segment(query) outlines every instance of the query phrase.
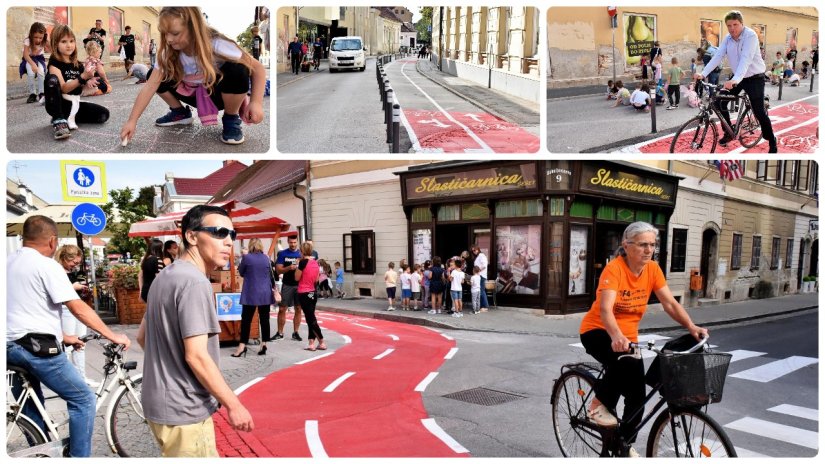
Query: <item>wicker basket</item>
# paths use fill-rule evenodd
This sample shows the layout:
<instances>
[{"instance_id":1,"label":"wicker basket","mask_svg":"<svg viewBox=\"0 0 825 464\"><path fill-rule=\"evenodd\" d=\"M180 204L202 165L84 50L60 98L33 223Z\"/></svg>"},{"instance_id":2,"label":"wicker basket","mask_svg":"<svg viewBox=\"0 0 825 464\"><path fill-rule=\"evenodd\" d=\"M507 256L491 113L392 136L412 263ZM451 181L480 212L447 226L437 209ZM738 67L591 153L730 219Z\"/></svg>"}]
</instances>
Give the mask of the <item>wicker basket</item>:
<instances>
[{"instance_id":1,"label":"wicker basket","mask_svg":"<svg viewBox=\"0 0 825 464\"><path fill-rule=\"evenodd\" d=\"M691 353L689 354L662 354L658 356L662 379L662 395L670 405L681 407L692 407L705 405L721 401L727 371L732 355L727 353Z\"/></svg>"}]
</instances>

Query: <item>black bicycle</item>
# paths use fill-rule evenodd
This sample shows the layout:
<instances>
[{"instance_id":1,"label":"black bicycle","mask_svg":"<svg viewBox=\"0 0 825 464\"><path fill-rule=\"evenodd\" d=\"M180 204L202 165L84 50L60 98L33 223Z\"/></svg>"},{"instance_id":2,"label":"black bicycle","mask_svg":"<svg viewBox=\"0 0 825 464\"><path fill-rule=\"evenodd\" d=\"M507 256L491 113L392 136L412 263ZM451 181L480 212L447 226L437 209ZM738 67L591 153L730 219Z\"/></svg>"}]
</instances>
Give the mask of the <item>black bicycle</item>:
<instances>
[{"instance_id":1,"label":"black bicycle","mask_svg":"<svg viewBox=\"0 0 825 464\"><path fill-rule=\"evenodd\" d=\"M706 89L705 93L708 97L700 100L699 113L679 128L671 142L670 153L714 153L718 142L718 130L716 124L718 120L724 133L732 140L738 140L741 145L747 148L755 147L762 137L761 127L752 110L752 103L745 92L734 95L718 86L704 82L700 82ZM729 111L738 115L732 128L723 117L720 110L717 106L717 102L727 102ZM766 95L764 103L767 112L770 106L769 99Z\"/></svg>"},{"instance_id":2,"label":"black bicycle","mask_svg":"<svg viewBox=\"0 0 825 464\"><path fill-rule=\"evenodd\" d=\"M648 342L646 346L631 343L634 353L622 356L640 357L642 348L658 353L646 376L649 384L653 382L652 389L645 398L644 404L632 415L634 419L645 413L645 407L657 394L661 396L648 414L644 416L629 438L634 439L650 420L655 416L647 442L646 453L647 457L680 457L693 458L716 457L736 457L736 452L730 439L722 427L706 413L707 404L721 401L727 369L731 358L731 354L710 352L706 346L706 339L687 351L671 351L668 344L662 349L654 348L654 342ZM595 396L593 388L605 372L600 364L592 363L576 363L562 366L561 375L554 383L552 395L552 408L554 431L559 446L564 457L627 457L631 445L618 433L619 427L603 427L592 421L587 414L588 406ZM678 339L678 343L684 344L684 339Z\"/></svg>"}]
</instances>

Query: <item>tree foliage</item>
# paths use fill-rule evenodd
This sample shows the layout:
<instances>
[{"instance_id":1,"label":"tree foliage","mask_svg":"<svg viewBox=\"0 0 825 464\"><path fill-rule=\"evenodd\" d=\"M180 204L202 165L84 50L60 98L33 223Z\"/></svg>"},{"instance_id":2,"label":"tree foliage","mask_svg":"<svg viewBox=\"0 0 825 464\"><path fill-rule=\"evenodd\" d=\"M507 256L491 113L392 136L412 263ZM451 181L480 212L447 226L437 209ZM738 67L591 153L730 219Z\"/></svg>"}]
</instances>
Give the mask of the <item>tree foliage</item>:
<instances>
[{"instance_id":1,"label":"tree foliage","mask_svg":"<svg viewBox=\"0 0 825 464\"><path fill-rule=\"evenodd\" d=\"M251 54L252 52L252 40L253 36L251 30L252 27L256 24L253 22L241 33L236 37L236 41L239 46Z\"/></svg>"},{"instance_id":2,"label":"tree foliage","mask_svg":"<svg viewBox=\"0 0 825 464\"><path fill-rule=\"evenodd\" d=\"M431 43L431 32L429 29L432 24L433 7L421 7L419 11L421 18L415 25L417 32L417 42L426 43Z\"/></svg>"},{"instance_id":3,"label":"tree foliage","mask_svg":"<svg viewBox=\"0 0 825 464\"><path fill-rule=\"evenodd\" d=\"M152 204L154 196L154 186L147 186L140 189L138 195L134 197L134 190L128 187L123 189L114 189L109 192L110 201L102 206L107 218L107 229L112 233L112 237L107 246L107 253L119 253L125 255L129 252L133 258L141 256L145 253L146 247L145 241L141 238L129 238L128 233L131 225L146 218L153 209ZM119 221L115 222L114 209L119 212Z\"/></svg>"}]
</instances>

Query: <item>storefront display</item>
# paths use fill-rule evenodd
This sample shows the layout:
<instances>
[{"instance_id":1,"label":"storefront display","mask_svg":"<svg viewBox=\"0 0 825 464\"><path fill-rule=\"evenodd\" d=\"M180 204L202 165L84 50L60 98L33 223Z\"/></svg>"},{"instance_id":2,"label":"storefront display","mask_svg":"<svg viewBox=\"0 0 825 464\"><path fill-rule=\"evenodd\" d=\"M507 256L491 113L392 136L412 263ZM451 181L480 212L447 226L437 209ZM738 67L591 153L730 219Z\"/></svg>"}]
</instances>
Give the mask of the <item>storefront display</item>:
<instances>
[{"instance_id":1,"label":"storefront display","mask_svg":"<svg viewBox=\"0 0 825 464\"><path fill-rule=\"evenodd\" d=\"M540 247L541 225L530 225L528 226L501 226L496 228L497 269L498 271L496 280L497 292L505 294L510 293L534 295L538 295L540 286Z\"/></svg>"},{"instance_id":2,"label":"storefront display","mask_svg":"<svg viewBox=\"0 0 825 464\"><path fill-rule=\"evenodd\" d=\"M588 228L581 226L571 226L570 235L570 255L569 290L568 295L581 295L586 293L587 263L588 237Z\"/></svg>"}]
</instances>

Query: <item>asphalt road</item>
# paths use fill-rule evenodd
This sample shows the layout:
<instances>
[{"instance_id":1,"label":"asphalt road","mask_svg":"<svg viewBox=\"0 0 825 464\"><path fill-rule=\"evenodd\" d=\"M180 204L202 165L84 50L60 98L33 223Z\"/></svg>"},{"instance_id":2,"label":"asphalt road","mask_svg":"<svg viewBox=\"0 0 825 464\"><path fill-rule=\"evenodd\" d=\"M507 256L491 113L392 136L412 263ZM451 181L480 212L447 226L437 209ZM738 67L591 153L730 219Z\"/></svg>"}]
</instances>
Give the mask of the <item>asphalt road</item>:
<instances>
[{"instance_id":1,"label":"asphalt road","mask_svg":"<svg viewBox=\"0 0 825 464\"><path fill-rule=\"evenodd\" d=\"M683 92L680 106L674 110L665 110L666 105L659 105L656 109L656 119L657 133L652 133L651 114L637 111L628 106L613 107L615 100L606 100L604 92L599 94L547 99L547 148L553 153L608 152L615 151L648 138L655 138L674 132L683 124L697 113L697 109L689 107ZM813 95L809 90L809 81L805 80L801 87L783 87L782 101L778 100L778 87L767 84L765 88L766 94L770 96L773 107L817 94L817 83L815 82ZM806 103L818 106L818 98L806 99Z\"/></svg>"},{"instance_id":2,"label":"asphalt road","mask_svg":"<svg viewBox=\"0 0 825 464\"><path fill-rule=\"evenodd\" d=\"M324 61L319 71L315 71L305 77L277 88L277 150L284 153L389 153L389 147L386 141L386 127L375 72L375 58L368 58L365 72L350 70L330 74ZM409 146L403 126L401 132L401 152L408 152Z\"/></svg>"},{"instance_id":3,"label":"asphalt road","mask_svg":"<svg viewBox=\"0 0 825 464\"><path fill-rule=\"evenodd\" d=\"M270 147L270 97L264 97L264 122L256 125L243 124L245 143L238 145L227 145L220 140L222 129L219 113L218 125L202 126L196 116L193 124L184 126L159 127L154 125L154 121L168 112L168 107L158 96L154 97L138 122L136 136L123 148L119 136L120 130L127 119L137 95L143 85L134 83L136 79L120 80L112 75L113 92L103 95L81 99L104 106L110 111L110 119L104 124L79 124L79 129L72 131L72 136L62 140L54 140L50 117L46 112L44 106L37 103L27 104L25 98L7 100L7 149L13 153L117 153L121 154L140 153L266 153ZM193 108L193 115L197 114Z\"/></svg>"}]
</instances>

